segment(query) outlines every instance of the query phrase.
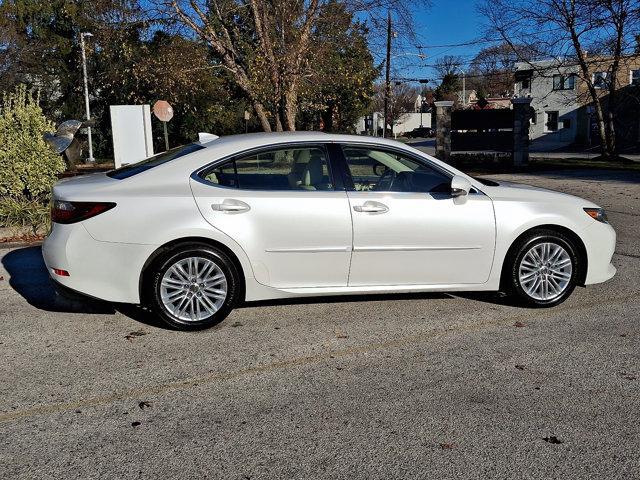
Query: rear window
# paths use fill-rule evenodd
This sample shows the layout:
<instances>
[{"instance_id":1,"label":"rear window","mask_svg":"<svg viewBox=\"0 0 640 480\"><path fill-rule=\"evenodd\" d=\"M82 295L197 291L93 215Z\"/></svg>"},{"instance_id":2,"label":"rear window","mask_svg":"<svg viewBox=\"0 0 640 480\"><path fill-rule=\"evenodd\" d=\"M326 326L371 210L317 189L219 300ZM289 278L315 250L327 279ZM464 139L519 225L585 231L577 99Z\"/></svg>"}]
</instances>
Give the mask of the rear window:
<instances>
[{"instance_id":1,"label":"rear window","mask_svg":"<svg viewBox=\"0 0 640 480\"><path fill-rule=\"evenodd\" d=\"M195 143L191 143L183 146L174 148L136 163L130 164L114 170L107 172L108 176L115 179L125 179L170 161L189 154L204 148L203 146Z\"/></svg>"}]
</instances>

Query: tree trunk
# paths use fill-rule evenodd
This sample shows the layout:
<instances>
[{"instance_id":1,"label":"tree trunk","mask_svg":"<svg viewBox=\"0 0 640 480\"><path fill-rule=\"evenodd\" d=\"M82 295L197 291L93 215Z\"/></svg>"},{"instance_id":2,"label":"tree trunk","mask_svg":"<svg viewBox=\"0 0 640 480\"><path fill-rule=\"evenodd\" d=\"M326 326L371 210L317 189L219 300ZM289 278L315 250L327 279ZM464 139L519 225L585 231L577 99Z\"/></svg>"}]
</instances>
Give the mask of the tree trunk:
<instances>
[{"instance_id":1,"label":"tree trunk","mask_svg":"<svg viewBox=\"0 0 640 480\"><path fill-rule=\"evenodd\" d=\"M599 100L596 93L592 94L592 99L596 99L594 102L594 106L595 110L597 123L598 127L598 132L600 139L600 150L603 157L608 157L607 144L607 130L603 110Z\"/></svg>"},{"instance_id":2,"label":"tree trunk","mask_svg":"<svg viewBox=\"0 0 640 480\"><path fill-rule=\"evenodd\" d=\"M617 157L617 146L615 128L615 120L614 115L611 104L608 105L607 120L607 156L612 160Z\"/></svg>"},{"instance_id":3,"label":"tree trunk","mask_svg":"<svg viewBox=\"0 0 640 480\"><path fill-rule=\"evenodd\" d=\"M271 132L272 130L268 117L267 113L262 104L254 99L253 106L257 116L261 124L263 131L267 132Z\"/></svg>"},{"instance_id":4,"label":"tree trunk","mask_svg":"<svg viewBox=\"0 0 640 480\"><path fill-rule=\"evenodd\" d=\"M287 93L285 98L285 102L283 114L284 118L284 123L287 131L296 131L297 100L296 88L294 85Z\"/></svg>"}]
</instances>

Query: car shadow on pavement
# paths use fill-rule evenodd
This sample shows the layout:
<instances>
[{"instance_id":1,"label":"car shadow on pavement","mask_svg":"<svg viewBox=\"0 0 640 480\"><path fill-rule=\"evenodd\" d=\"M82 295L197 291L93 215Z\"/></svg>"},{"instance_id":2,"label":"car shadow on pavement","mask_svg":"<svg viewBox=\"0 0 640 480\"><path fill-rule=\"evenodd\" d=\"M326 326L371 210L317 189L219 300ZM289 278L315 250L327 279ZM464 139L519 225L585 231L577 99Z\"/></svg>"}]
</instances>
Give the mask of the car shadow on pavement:
<instances>
[{"instance_id":1,"label":"car shadow on pavement","mask_svg":"<svg viewBox=\"0 0 640 480\"><path fill-rule=\"evenodd\" d=\"M150 326L162 328L167 328L154 314L138 305L133 305L108 302L78 294L77 298L60 295L55 289L43 260L42 253L40 245L31 247L19 248L4 255L1 262L4 268L9 275L9 285L31 305L42 310L53 312L100 314L114 314L118 312L137 322Z\"/></svg>"},{"instance_id":2,"label":"car shadow on pavement","mask_svg":"<svg viewBox=\"0 0 640 480\"><path fill-rule=\"evenodd\" d=\"M9 275L9 285L31 305L41 310L57 312L101 314L114 314L118 312L140 323L153 327L168 328L153 313L141 306L106 302L79 294L77 299L58 294L54 288L43 260L40 245L13 250L2 257L2 265ZM493 292L459 293L416 292L416 293L345 295L318 297L287 298L283 299L248 302L243 303L239 308L248 308L266 306L337 303L412 300L447 299L465 298L487 303L509 305L505 299Z\"/></svg>"},{"instance_id":3,"label":"car shadow on pavement","mask_svg":"<svg viewBox=\"0 0 640 480\"><path fill-rule=\"evenodd\" d=\"M9 275L9 285L31 305L39 309L56 312L83 313L115 313L114 306L106 302L92 299L88 297L76 300L63 297L56 292L44 263L40 245L13 250L2 257L2 265Z\"/></svg>"}]
</instances>

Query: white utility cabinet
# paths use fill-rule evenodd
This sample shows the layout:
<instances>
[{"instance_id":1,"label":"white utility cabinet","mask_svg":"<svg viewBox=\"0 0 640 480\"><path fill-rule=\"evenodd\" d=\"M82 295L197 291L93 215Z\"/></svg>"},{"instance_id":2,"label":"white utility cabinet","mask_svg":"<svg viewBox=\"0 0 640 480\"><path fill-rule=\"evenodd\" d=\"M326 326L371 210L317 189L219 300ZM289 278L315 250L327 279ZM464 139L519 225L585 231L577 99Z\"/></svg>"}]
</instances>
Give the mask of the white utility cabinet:
<instances>
[{"instance_id":1,"label":"white utility cabinet","mask_svg":"<svg viewBox=\"0 0 640 480\"><path fill-rule=\"evenodd\" d=\"M118 168L123 165L134 163L154 155L153 147L150 109L150 105L111 105L110 109L114 154L115 167Z\"/></svg>"}]
</instances>

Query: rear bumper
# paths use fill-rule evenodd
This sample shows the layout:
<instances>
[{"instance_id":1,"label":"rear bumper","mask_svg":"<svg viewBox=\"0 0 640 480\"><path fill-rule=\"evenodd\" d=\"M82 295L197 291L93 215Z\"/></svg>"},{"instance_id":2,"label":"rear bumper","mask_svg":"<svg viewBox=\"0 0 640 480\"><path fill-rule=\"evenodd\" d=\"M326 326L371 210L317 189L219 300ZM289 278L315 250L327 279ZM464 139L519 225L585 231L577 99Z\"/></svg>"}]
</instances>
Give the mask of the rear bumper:
<instances>
[{"instance_id":1,"label":"rear bumper","mask_svg":"<svg viewBox=\"0 0 640 480\"><path fill-rule=\"evenodd\" d=\"M130 303L139 303L139 281L142 268L146 260L156 248L156 246L107 242L102 242L94 239L81 223L67 225L55 224L43 245L42 251L45 264L52 279L64 288L98 299L115 302ZM54 273L53 268L69 271L69 276L61 276Z\"/></svg>"},{"instance_id":2,"label":"rear bumper","mask_svg":"<svg viewBox=\"0 0 640 480\"><path fill-rule=\"evenodd\" d=\"M616 274L616 269L611 262L615 250L616 240L616 234L613 228L608 224L594 222L594 224L587 228L584 232L584 237L588 260L588 270L585 282L586 285L601 283L610 279Z\"/></svg>"}]
</instances>

